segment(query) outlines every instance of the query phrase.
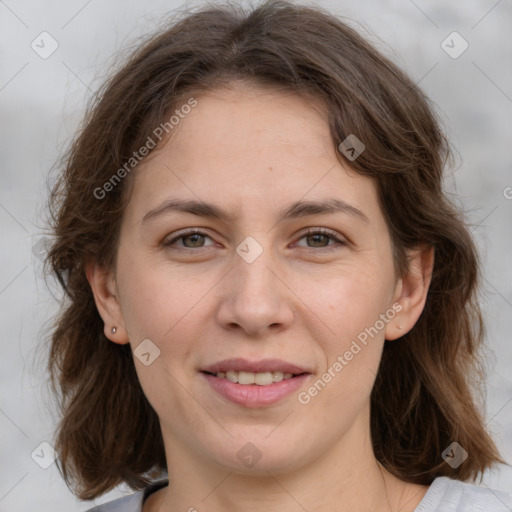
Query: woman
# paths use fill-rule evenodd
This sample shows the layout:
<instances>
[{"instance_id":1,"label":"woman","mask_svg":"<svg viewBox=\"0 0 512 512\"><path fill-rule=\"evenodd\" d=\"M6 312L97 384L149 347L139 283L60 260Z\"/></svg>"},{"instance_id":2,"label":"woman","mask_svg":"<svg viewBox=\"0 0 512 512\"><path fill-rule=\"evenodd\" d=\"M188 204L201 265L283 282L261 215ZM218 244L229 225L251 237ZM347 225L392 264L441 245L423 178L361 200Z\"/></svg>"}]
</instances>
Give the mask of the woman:
<instances>
[{"instance_id":1,"label":"woman","mask_svg":"<svg viewBox=\"0 0 512 512\"><path fill-rule=\"evenodd\" d=\"M56 239L48 258L68 297L53 335L49 366L63 409L55 443L63 476L79 498L92 500L123 482L139 492L93 510L155 512L185 510L433 511L442 510L511 510L512 495L467 483L501 460L473 396L483 330L476 294L480 269L474 243L460 215L442 190L442 171L450 150L427 99L411 80L344 23L322 10L285 2L267 2L246 13L235 7L209 7L194 13L149 39L105 85L67 156L64 172L51 197Z\"/></svg>"}]
</instances>

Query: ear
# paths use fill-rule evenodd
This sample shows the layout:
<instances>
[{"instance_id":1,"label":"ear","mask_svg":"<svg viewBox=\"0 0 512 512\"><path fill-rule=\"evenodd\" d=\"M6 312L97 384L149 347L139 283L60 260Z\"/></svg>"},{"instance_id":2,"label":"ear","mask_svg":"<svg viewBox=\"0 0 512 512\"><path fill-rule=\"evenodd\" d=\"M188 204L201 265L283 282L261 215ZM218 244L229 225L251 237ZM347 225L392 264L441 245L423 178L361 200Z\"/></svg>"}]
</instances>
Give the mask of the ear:
<instances>
[{"instance_id":1,"label":"ear","mask_svg":"<svg viewBox=\"0 0 512 512\"><path fill-rule=\"evenodd\" d=\"M93 292L94 297L97 309L104 322L104 332L106 337L115 343L122 344L129 343L128 334L125 328L125 324L117 294L115 281L113 272L95 263L88 263L86 266L86 276ZM115 327L115 332L112 331Z\"/></svg>"},{"instance_id":2,"label":"ear","mask_svg":"<svg viewBox=\"0 0 512 512\"><path fill-rule=\"evenodd\" d=\"M407 271L398 281L395 289L393 304L399 303L402 309L394 308L397 313L392 322L387 323L385 339L389 340L393 340L402 336L408 332L413 328L423 311L431 281L434 262L434 247L428 246L422 246L416 249L408 251L408 257L409 265Z\"/></svg>"}]
</instances>

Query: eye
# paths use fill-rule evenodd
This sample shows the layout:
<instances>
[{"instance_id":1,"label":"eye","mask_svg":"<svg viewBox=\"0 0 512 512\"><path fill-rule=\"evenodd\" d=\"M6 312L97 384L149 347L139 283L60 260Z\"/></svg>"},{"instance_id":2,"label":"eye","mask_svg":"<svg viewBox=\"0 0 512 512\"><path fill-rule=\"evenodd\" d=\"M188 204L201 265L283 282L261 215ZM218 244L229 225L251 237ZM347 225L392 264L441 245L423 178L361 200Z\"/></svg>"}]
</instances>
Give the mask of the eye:
<instances>
[{"instance_id":1,"label":"eye","mask_svg":"<svg viewBox=\"0 0 512 512\"><path fill-rule=\"evenodd\" d=\"M211 239L206 233L200 230L196 229L189 229L178 234L172 238L163 242L163 245L167 247L170 246L176 245L178 249L200 249L207 246L204 245L205 238ZM178 241L181 241L181 244L177 244Z\"/></svg>"},{"instance_id":2,"label":"eye","mask_svg":"<svg viewBox=\"0 0 512 512\"><path fill-rule=\"evenodd\" d=\"M311 228L304 233L299 240L306 239L308 244L313 244L305 247L309 249L324 249L328 251L335 250L347 245L347 242L339 238L336 233L325 228ZM205 239L209 239L213 242L210 246L215 244L206 232L193 228L181 232L169 239L164 241L163 246L167 247L174 246L179 250L189 250L200 249L209 246L205 244Z\"/></svg>"},{"instance_id":3,"label":"eye","mask_svg":"<svg viewBox=\"0 0 512 512\"><path fill-rule=\"evenodd\" d=\"M336 233L325 228L312 228L305 232L299 240L306 239L308 243L312 243L314 245L308 245L307 248L318 248L322 249L327 248L328 251L335 250L340 248L340 246L346 246L347 242L339 238ZM335 242L332 244L328 243L331 241Z\"/></svg>"}]
</instances>

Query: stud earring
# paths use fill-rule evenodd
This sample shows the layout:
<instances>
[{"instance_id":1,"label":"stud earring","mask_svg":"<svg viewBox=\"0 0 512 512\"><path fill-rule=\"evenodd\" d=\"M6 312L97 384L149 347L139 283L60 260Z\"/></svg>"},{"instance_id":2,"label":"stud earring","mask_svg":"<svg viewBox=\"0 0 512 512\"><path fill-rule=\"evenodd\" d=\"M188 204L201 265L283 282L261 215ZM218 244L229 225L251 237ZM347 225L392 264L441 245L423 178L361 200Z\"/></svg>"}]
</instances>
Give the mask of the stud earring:
<instances>
[{"instance_id":1,"label":"stud earring","mask_svg":"<svg viewBox=\"0 0 512 512\"><path fill-rule=\"evenodd\" d=\"M117 328L115 325L113 328L112 326L111 333L114 334L117 332Z\"/></svg>"}]
</instances>

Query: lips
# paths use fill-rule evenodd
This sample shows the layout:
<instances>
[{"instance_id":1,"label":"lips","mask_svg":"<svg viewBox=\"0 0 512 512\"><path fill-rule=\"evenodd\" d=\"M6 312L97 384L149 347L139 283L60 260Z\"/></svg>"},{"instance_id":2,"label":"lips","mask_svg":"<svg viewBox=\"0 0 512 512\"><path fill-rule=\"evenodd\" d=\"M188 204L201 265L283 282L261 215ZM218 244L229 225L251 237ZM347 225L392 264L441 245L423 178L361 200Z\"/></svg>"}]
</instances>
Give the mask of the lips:
<instances>
[{"instance_id":1,"label":"lips","mask_svg":"<svg viewBox=\"0 0 512 512\"><path fill-rule=\"evenodd\" d=\"M298 375L304 373L311 373L308 369L279 359L268 359L257 361L251 361L241 358L235 358L233 359L226 359L205 367L201 369L201 371L212 374L216 374L220 372L228 373L228 371L256 373L277 372L290 373L293 375Z\"/></svg>"},{"instance_id":2,"label":"lips","mask_svg":"<svg viewBox=\"0 0 512 512\"><path fill-rule=\"evenodd\" d=\"M250 361L240 358L221 361L205 367L200 372L213 390L224 398L235 404L250 408L266 407L279 402L296 391L310 379L311 373L305 368L282 360L274 359L255 361Z\"/></svg>"}]
</instances>

